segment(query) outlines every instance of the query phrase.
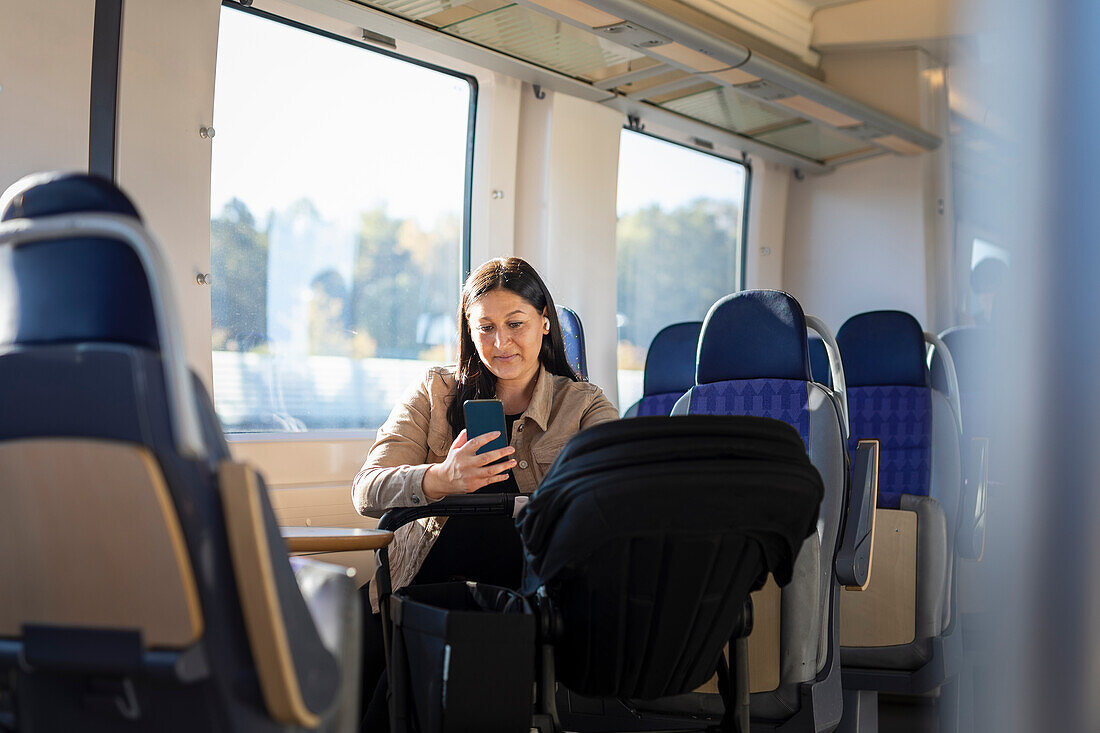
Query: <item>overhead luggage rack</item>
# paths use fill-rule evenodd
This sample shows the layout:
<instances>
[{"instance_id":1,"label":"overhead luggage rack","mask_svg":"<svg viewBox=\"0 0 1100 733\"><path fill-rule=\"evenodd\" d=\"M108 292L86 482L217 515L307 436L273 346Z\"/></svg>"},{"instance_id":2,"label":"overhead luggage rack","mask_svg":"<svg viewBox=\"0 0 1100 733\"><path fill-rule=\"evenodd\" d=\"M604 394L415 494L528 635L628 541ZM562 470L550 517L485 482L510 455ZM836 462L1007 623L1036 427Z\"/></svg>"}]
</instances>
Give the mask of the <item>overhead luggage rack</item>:
<instances>
[{"instance_id":1,"label":"overhead luggage rack","mask_svg":"<svg viewBox=\"0 0 1100 733\"><path fill-rule=\"evenodd\" d=\"M707 31L643 2L620 0L398 0L353 0L360 4L579 82L587 97L635 117L667 125L690 120L734 137L726 140L749 152L812 172L824 172L838 165L886 153L913 155L936 149L942 143L938 136L838 93L813 76L767 58L730 39L744 35L717 19L707 18Z\"/></svg>"}]
</instances>

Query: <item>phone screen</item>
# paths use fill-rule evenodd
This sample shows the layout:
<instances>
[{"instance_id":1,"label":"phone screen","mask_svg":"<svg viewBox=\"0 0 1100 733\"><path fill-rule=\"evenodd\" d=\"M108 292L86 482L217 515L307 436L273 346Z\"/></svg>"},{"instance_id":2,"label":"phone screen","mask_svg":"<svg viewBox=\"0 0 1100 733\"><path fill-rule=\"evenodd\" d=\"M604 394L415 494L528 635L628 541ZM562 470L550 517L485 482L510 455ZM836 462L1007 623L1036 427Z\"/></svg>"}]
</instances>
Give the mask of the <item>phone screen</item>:
<instances>
[{"instance_id":1,"label":"phone screen","mask_svg":"<svg viewBox=\"0 0 1100 733\"><path fill-rule=\"evenodd\" d=\"M499 431L500 435L478 450L477 455L508 446L504 412L501 400L491 399L484 400L466 400L463 405L466 423L467 440L471 440L478 436L495 431Z\"/></svg>"}]
</instances>

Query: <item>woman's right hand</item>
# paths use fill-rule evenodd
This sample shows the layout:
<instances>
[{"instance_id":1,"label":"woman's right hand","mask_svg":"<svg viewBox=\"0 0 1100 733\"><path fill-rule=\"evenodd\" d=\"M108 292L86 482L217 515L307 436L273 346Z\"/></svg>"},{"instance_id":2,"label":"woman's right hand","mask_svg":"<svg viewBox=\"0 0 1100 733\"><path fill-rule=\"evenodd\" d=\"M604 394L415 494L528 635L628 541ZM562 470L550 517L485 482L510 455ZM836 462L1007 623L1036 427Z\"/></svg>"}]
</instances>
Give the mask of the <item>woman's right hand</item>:
<instances>
[{"instance_id":1,"label":"woman's right hand","mask_svg":"<svg viewBox=\"0 0 1100 733\"><path fill-rule=\"evenodd\" d=\"M507 471L516 465L516 460L503 461L494 465L488 465L513 453L515 449L511 446L477 455L476 451L500 435L499 431L490 432L468 441L465 429L460 432L451 445L445 461L430 466L424 475L422 490L427 498L434 501L449 495L458 495L470 493L490 484L506 480L508 476Z\"/></svg>"}]
</instances>

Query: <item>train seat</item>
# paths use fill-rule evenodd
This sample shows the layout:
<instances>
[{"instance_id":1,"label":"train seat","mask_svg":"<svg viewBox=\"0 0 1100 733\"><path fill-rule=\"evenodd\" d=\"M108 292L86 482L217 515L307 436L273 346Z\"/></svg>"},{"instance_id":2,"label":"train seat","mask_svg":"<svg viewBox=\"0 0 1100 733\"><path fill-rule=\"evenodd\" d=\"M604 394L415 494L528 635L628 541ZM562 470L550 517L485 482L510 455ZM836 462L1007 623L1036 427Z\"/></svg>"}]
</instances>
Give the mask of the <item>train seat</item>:
<instances>
[{"instance_id":1,"label":"train seat","mask_svg":"<svg viewBox=\"0 0 1100 733\"><path fill-rule=\"evenodd\" d=\"M989 372L993 350L993 332L986 328L970 326L950 328L939 335L948 350L955 368L962 428L962 456L965 489L960 510L960 524L956 540L960 558L980 559L984 546L986 488L990 481L990 444L992 433L989 381ZM950 375L945 360L939 352L933 351L931 365L932 386L945 394L952 391Z\"/></svg>"},{"instance_id":2,"label":"train seat","mask_svg":"<svg viewBox=\"0 0 1100 733\"><path fill-rule=\"evenodd\" d=\"M827 730L838 721L840 712L839 655L835 609L839 589L834 571L840 537L839 532L849 496L848 467L844 418L831 390L811 380L807 338L807 320L798 301L784 292L763 290L738 292L717 301L707 314L700 337L695 385L677 403L672 414L710 414L753 415L778 419L793 425L801 436L811 460L823 478L825 489L817 531L808 538L799 555L793 581L780 591L771 586L775 596L771 610L762 597L753 600L757 607L755 635L764 633L769 626L779 630L778 644L757 658L774 659L775 674L754 674L751 709L754 722L786 723L785 730ZM750 654L757 639L750 635Z\"/></svg>"},{"instance_id":3,"label":"train seat","mask_svg":"<svg viewBox=\"0 0 1100 733\"><path fill-rule=\"evenodd\" d=\"M582 323L576 312L566 306L556 305L556 311L561 328L567 357L574 370L581 379L588 380L588 375L584 334Z\"/></svg>"},{"instance_id":4,"label":"train seat","mask_svg":"<svg viewBox=\"0 0 1100 733\"><path fill-rule=\"evenodd\" d=\"M0 199L0 441L0 559L0 679L14 681L15 727L30 730L289 730L301 727L351 731L357 722L357 699L345 692L357 689L360 610L354 583L343 568L303 560L291 567L260 477L244 465L233 463L209 398L183 358L178 317L165 261L127 197L109 182L83 174L43 174L22 179Z\"/></svg>"},{"instance_id":5,"label":"train seat","mask_svg":"<svg viewBox=\"0 0 1100 733\"><path fill-rule=\"evenodd\" d=\"M954 533L961 483L958 416L946 395L932 388L926 363L926 335L914 317L901 311L876 311L853 316L841 327L837 339L843 354L851 423L850 449L861 439L879 439L881 460L875 528L875 565L867 590L843 593L840 608L843 679L847 690L922 694L933 691L954 676L956 646L951 636L953 615Z\"/></svg>"},{"instance_id":6,"label":"train seat","mask_svg":"<svg viewBox=\"0 0 1100 733\"><path fill-rule=\"evenodd\" d=\"M694 385L696 353L702 322L685 322L667 326L657 333L647 351L643 380L642 398L628 409L624 417L633 417L669 415L677 400Z\"/></svg>"}]
</instances>

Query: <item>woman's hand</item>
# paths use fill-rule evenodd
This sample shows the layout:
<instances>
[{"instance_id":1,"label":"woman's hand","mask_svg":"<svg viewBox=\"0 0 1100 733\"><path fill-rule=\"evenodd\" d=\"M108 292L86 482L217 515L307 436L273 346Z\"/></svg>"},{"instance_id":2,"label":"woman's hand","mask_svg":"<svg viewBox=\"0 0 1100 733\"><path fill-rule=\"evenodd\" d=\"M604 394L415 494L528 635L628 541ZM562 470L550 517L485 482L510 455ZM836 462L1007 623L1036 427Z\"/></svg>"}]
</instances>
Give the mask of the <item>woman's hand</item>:
<instances>
[{"instance_id":1,"label":"woman's hand","mask_svg":"<svg viewBox=\"0 0 1100 733\"><path fill-rule=\"evenodd\" d=\"M487 485L508 479L506 471L517 465L515 460L504 461L494 465L490 464L513 453L515 449L511 446L477 455L476 451L500 435L499 431L490 432L468 441L465 428L458 435L450 446L446 459L441 463L431 465L424 475L422 490L427 498L434 501L451 495L471 493Z\"/></svg>"}]
</instances>

